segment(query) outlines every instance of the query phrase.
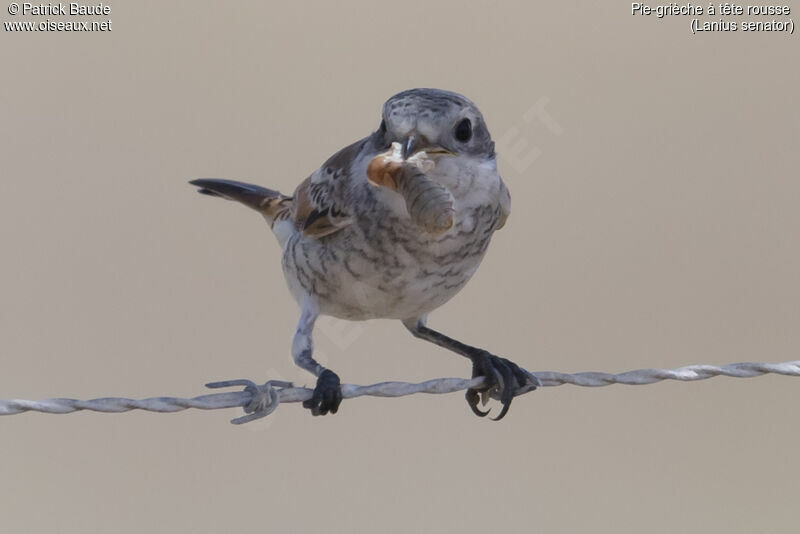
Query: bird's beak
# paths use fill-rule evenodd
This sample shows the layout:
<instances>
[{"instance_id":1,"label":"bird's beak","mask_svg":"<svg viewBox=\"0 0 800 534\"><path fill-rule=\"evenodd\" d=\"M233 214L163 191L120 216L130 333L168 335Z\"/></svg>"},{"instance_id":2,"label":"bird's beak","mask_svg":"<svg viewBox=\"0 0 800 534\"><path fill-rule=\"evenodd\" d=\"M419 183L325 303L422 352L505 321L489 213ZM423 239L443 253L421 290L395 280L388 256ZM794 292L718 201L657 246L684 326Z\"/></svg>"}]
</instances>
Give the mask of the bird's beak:
<instances>
[{"instance_id":1,"label":"bird's beak","mask_svg":"<svg viewBox=\"0 0 800 534\"><path fill-rule=\"evenodd\" d=\"M402 155L403 159L407 159L419 152L423 151L428 155L455 155L454 153L438 145L431 144L425 137L415 132L410 134L402 144Z\"/></svg>"}]
</instances>

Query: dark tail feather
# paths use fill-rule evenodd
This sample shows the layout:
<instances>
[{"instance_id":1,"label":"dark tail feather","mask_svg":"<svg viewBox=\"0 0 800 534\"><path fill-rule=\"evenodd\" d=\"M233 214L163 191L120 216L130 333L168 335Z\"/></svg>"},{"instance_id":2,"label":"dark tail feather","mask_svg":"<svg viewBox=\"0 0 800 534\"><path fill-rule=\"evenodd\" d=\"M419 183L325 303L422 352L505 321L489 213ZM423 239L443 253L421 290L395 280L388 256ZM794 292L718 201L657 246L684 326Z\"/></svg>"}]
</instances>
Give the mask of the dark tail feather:
<instances>
[{"instance_id":1,"label":"dark tail feather","mask_svg":"<svg viewBox=\"0 0 800 534\"><path fill-rule=\"evenodd\" d=\"M279 192L259 186L230 180L214 179L198 179L188 182L200 188L198 192L206 195L220 197L240 202L252 208L263 212L270 203L271 199L279 200L287 198Z\"/></svg>"},{"instance_id":2,"label":"dark tail feather","mask_svg":"<svg viewBox=\"0 0 800 534\"><path fill-rule=\"evenodd\" d=\"M240 202L265 216L273 228L275 221L291 217L292 198L284 195L277 191L254 185L230 180L214 179L196 179L188 183L199 187L198 193Z\"/></svg>"}]
</instances>

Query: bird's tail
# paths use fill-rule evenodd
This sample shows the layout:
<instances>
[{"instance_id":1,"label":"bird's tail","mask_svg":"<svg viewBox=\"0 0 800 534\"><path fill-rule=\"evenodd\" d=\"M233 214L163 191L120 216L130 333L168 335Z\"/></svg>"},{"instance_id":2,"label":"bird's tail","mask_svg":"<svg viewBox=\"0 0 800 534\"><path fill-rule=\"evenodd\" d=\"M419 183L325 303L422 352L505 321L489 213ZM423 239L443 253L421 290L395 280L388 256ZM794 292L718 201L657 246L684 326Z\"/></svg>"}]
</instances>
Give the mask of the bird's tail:
<instances>
[{"instance_id":1,"label":"bird's tail","mask_svg":"<svg viewBox=\"0 0 800 534\"><path fill-rule=\"evenodd\" d=\"M284 195L277 191L254 185L230 180L216 179L198 179L188 182L199 188L198 193L237 201L257 211L263 215L274 229L277 221L288 219L291 213L292 197Z\"/></svg>"}]
</instances>

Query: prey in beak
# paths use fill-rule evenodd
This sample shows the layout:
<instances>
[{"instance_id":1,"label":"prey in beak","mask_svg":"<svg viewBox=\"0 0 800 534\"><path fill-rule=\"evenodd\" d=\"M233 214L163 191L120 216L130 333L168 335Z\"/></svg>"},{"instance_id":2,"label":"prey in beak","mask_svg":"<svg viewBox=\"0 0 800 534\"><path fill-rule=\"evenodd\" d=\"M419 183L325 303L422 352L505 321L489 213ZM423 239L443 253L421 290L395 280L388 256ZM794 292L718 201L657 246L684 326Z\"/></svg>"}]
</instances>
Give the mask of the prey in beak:
<instances>
[{"instance_id":1,"label":"prey in beak","mask_svg":"<svg viewBox=\"0 0 800 534\"><path fill-rule=\"evenodd\" d=\"M412 132L401 145L401 156L403 160L408 160L416 154L423 152L427 155L448 155L455 156L456 154L438 145L431 144L425 137L418 133Z\"/></svg>"},{"instance_id":2,"label":"prey in beak","mask_svg":"<svg viewBox=\"0 0 800 534\"><path fill-rule=\"evenodd\" d=\"M437 144L433 144L425 136L413 130L402 142L393 142L389 150L375 156L368 166L367 173L368 181L374 185L386 187L396 191L398 187L397 179L402 167L407 166L415 167L423 174L430 172L436 165L437 160L436 156L455 156L455 153Z\"/></svg>"},{"instance_id":3,"label":"prey in beak","mask_svg":"<svg viewBox=\"0 0 800 534\"><path fill-rule=\"evenodd\" d=\"M400 142L394 141L388 151L376 155L368 165L367 174L368 181L374 185L381 186L397 191L399 175L404 167L416 168L420 173L425 174L434 169L437 161L431 156L454 155L454 153L438 145L430 143L427 138L416 132L413 132Z\"/></svg>"}]
</instances>

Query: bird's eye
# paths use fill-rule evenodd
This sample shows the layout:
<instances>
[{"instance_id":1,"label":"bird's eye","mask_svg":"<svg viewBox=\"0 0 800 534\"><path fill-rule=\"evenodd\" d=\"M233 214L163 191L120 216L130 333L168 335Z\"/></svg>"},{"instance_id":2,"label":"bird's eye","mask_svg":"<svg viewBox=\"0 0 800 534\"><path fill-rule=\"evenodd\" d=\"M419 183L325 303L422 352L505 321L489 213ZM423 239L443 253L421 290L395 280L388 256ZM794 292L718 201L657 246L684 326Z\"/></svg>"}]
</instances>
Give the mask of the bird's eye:
<instances>
[{"instance_id":1,"label":"bird's eye","mask_svg":"<svg viewBox=\"0 0 800 534\"><path fill-rule=\"evenodd\" d=\"M465 143L471 139L472 135L472 124L468 118L463 119L455 126L454 133L455 138L460 142Z\"/></svg>"},{"instance_id":2,"label":"bird's eye","mask_svg":"<svg viewBox=\"0 0 800 534\"><path fill-rule=\"evenodd\" d=\"M379 132L383 135L386 131L386 126L385 119L383 119L380 124L379 128Z\"/></svg>"}]
</instances>

